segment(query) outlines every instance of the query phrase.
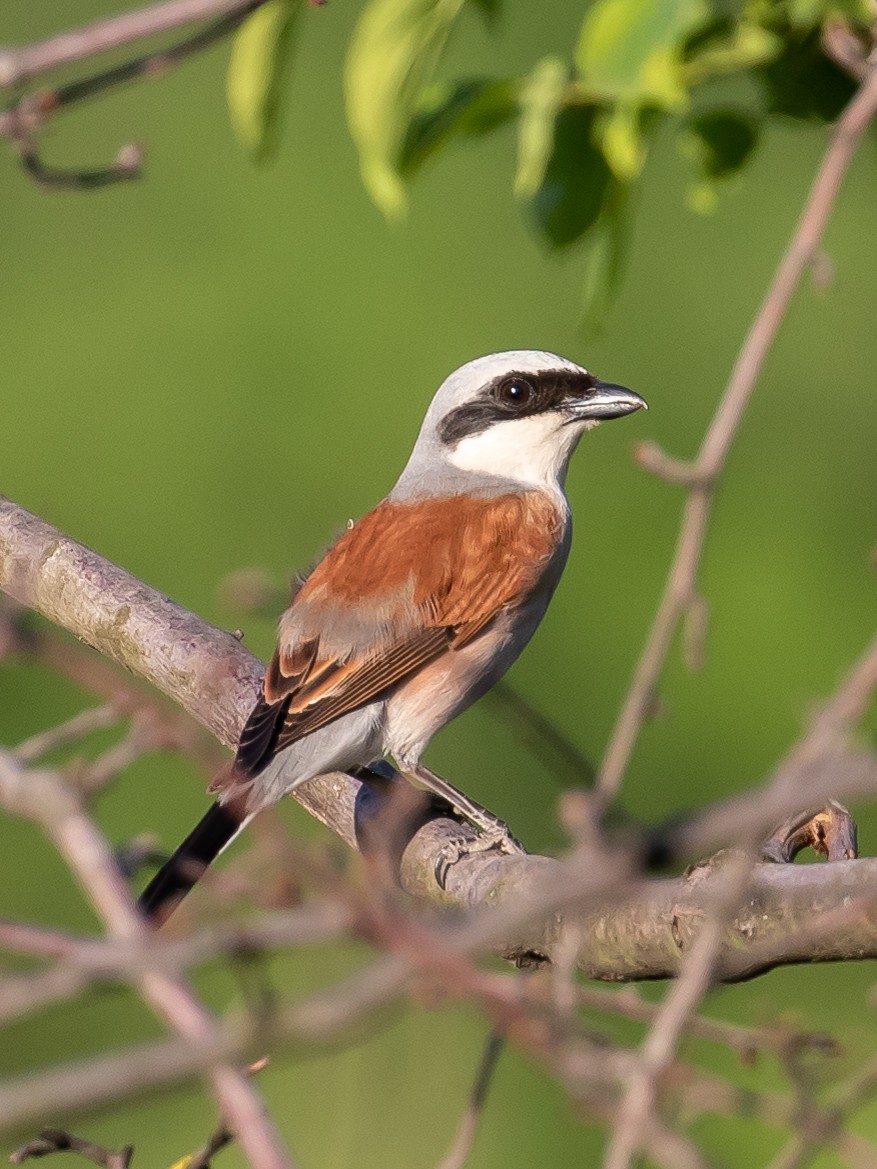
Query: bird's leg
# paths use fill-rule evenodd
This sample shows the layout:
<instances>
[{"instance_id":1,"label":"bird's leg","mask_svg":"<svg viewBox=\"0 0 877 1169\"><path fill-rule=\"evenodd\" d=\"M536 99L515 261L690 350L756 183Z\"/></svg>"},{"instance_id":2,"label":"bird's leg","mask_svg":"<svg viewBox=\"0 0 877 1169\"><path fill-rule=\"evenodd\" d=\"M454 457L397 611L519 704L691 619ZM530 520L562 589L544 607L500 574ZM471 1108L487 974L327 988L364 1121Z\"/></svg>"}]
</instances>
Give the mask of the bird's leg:
<instances>
[{"instance_id":1,"label":"bird's leg","mask_svg":"<svg viewBox=\"0 0 877 1169\"><path fill-rule=\"evenodd\" d=\"M421 764L402 765L397 759L397 767L400 774L415 787L429 791L449 804L464 819L477 829L479 834L476 839L461 838L453 840L443 850L436 867L436 875L440 885L444 887L447 870L463 856L496 848L505 853L524 853L525 849L511 833L507 825L481 805L471 799L447 781Z\"/></svg>"}]
</instances>

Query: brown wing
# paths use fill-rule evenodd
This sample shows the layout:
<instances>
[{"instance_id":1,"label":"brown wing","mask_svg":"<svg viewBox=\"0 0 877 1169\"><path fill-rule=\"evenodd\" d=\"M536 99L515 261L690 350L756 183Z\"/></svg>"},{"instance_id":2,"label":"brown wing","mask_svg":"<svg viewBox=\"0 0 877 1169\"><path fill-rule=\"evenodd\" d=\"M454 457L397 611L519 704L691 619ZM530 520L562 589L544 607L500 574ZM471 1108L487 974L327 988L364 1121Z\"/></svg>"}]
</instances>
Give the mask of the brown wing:
<instances>
[{"instance_id":1,"label":"brown wing","mask_svg":"<svg viewBox=\"0 0 877 1169\"><path fill-rule=\"evenodd\" d=\"M290 642L282 637L265 676L263 692L242 733L235 764L237 774L256 775L278 751L347 713L371 701L436 658L472 640L487 627L499 611L521 602L530 594L557 545L564 520L553 502L539 492L490 498L462 497L429 499L415 505L385 501L341 537L300 589L284 620L302 616L302 627L311 630L323 623L326 629ZM363 636L354 651L332 644L333 613L362 615Z\"/></svg>"}]
</instances>

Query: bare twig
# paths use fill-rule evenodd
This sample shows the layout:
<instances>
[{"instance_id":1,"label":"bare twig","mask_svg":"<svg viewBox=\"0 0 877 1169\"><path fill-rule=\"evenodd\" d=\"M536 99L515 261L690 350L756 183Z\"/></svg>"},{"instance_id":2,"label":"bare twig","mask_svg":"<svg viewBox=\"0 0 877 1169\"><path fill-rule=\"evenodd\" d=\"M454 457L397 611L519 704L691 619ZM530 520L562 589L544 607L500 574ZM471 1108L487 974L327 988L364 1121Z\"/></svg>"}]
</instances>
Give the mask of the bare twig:
<instances>
[{"instance_id":1,"label":"bare twig","mask_svg":"<svg viewBox=\"0 0 877 1169\"><path fill-rule=\"evenodd\" d=\"M817 714L805 736L794 745L774 773L773 785L786 791L797 787L801 774L841 751L849 734L865 712L877 688L877 635L849 671L836 691Z\"/></svg>"},{"instance_id":2,"label":"bare twig","mask_svg":"<svg viewBox=\"0 0 877 1169\"><path fill-rule=\"evenodd\" d=\"M187 1160L185 1169L208 1169L215 1155L233 1141L234 1135L225 1125L220 1124L214 1131L202 1147Z\"/></svg>"},{"instance_id":3,"label":"bare twig","mask_svg":"<svg viewBox=\"0 0 877 1169\"><path fill-rule=\"evenodd\" d=\"M92 190L122 182L135 180L142 176L143 149L135 143L124 144L119 150L115 160L111 165L94 169L63 169L47 165L40 156L30 136L15 132L6 134L17 148L24 171L37 185L54 190ZM3 126L5 115L0 112L0 133L5 133Z\"/></svg>"},{"instance_id":4,"label":"bare twig","mask_svg":"<svg viewBox=\"0 0 877 1169\"><path fill-rule=\"evenodd\" d=\"M627 1169L643 1143L648 1119L654 1115L659 1079L672 1062L681 1033L708 989L719 964L723 933L751 879L756 829L744 819L741 826L748 848L723 870L717 901L709 908L675 984L670 989L643 1044L640 1059L631 1071L604 1164L607 1169ZM799 799L801 777L843 744L846 734L862 713L877 683L877 644L876 640L815 720L811 728L775 773L767 791L788 794L792 774ZM811 812L786 822L771 838L780 850L787 845L792 854L807 841L836 859L855 853L855 830L847 810L835 802L826 810L815 814ZM770 1169L794 1169L803 1163L809 1144L796 1136L784 1149ZM801 1106L802 1115L814 1111L807 1100ZM816 922L809 922L806 936L811 937Z\"/></svg>"},{"instance_id":5,"label":"bare twig","mask_svg":"<svg viewBox=\"0 0 877 1169\"><path fill-rule=\"evenodd\" d=\"M853 1132L848 1131L839 1134L836 1143L837 1151L843 1163L850 1169L871 1169L877 1161L877 1147L873 1143Z\"/></svg>"},{"instance_id":6,"label":"bare twig","mask_svg":"<svg viewBox=\"0 0 877 1169\"><path fill-rule=\"evenodd\" d=\"M723 930L748 885L750 869L749 857L741 853L723 872L717 898L709 910L684 961L679 977L668 991L642 1046L640 1055L631 1071L617 1115L604 1163L605 1169L627 1169L641 1147L650 1121L654 1116L658 1082L675 1057L681 1035L711 985L722 945Z\"/></svg>"},{"instance_id":7,"label":"bare twig","mask_svg":"<svg viewBox=\"0 0 877 1169\"><path fill-rule=\"evenodd\" d=\"M203 1146L193 1154L185 1160L185 1169L208 1169L216 1154L233 1142L234 1135L224 1122L220 1121ZM267 1057L254 1062L246 1070L246 1075L251 1076L264 1069L268 1062Z\"/></svg>"},{"instance_id":8,"label":"bare twig","mask_svg":"<svg viewBox=\"0 0 877 1169\"><path fill-rule=\"evenodd\" d=\"M114 724L120 717L118 709L111 705L107 704L80 712L67 721L31 737L20 744L14 750L14 754L22 764L30 764L49 752L85 737L98 729L103 729Z\"/></svg>"},{"instance_id":9,"label":"bare twig","mask_svg":"<svg viewBox=\"0 0 877 1169\"><path fill-rule=\"evenodd\" d=\"M113 164L100 169L57 169L44 164L35 146L34 135L48 119L69 106L135 79L158 76L232 33L264 0L238 0L233 4L175 1L92 25L88 28L21 49L0 52L0 85L4 76L44 71L32 68L34 62L55 60L66 51L88 57L133 40L202 18L184 14L192 10L221 13L211 24L173 46L145 54L85 78L27 96L0 113L0 134L9 139L18 150L25 172L40 185L54 189L87 190L141 177L143 148L131 142L121 147ZM169 23L170 16L178 19Z\"/></svg>"},{"instance_id":10,"label":"bare twig","mask_svg":"<svg viewBox=\"0 0 877 1169\"><path fill-rule=\"evenodd\" d=\"M124 1146L121 1150L115 1151L79 1137L65 1130L45 1128L41 1132L40 1137L25 1144L14 1151L9 1158L12 1163L20 1164L28 1159L42 1157L56 1152L73 1151L105 1169L128 1169L133 1153L133 1146Z\"/></svg>"},{"instance_id":11,"label":"bare twig","mask_svg":"<svg viewBox=\"0 0 877 1169\"><path fill-rule=\"evenodd\" d=\"M152 932L139 916L128 889L116 865L108 845L68 791L52 772L23 771L13 756L0 751L0 802L7 810L36 820L48 833L111 934L121 940L150 938ZM292 1164L256 1093L234 1066L220 1064L210 1074L220 1104L254 1169L291 1169ZM188 1042L215 1043L218 1030L211 1016L178 977L147 968L132 979L147 1003Z\"/></svg>"},{"instance_id":12,"label":"bare twig","mask_svg":"<svg viewBox=\"0 0 877 1169\"><path fill-rule=\"evenodd\" d=\"M595 766L554 723L508 682L500 680L488 694L490 708L503 720L524 746L560 777L576 786L591 786L596 773Z\"/></svg>"},{"instance_id":13,"label":"bare twig","mask_svg":"<svg viewBox=\"0 0 877 1169\"><path fill-rule=\"evenodd\" d=\"M809 1048L822 1051L826 1045L826 1033L801 1031L778 1024L770 1026L751 1027L695 1013L685 1022L685 1030L688 1034L725 1047L735 1052L744 1064L751 1066L762 1052L783 1053L791 1044L800 1049ZM650 1024L654 1022L662 1005L643 997L638 986L632 984L612 990L586 984L577 986L575 990L577 1006L594 1011L603 1017L607 1013L615 1013L634 1021Z\"/></svg>"},{"instance_id":14,"label":"bare twig","mask_svg":"<svg viewBox=\"0 0 877 1169\"><path fill-rule=\"evenodd\" d=\"M470 1153L496 1065L504 1045L503 1036L494 1030L487 1038L466 1109L459 1125L450 1149L439 1164L438 1169L462 1169Z\"/></svg>"},{"instance_id":15,"label":"bare twig","mask_svg":"<svg viewBox=\"0 0 877 1169\"><path fill-rule=\"evenodd\" d=\"M872 753L855 752L845 745L850 732L862 716L877 688L877 641L875 637L812 722L811 726L780 762L766 784L760 789L726 799L696 813L683 824L669 825L655 832L655 846L665 855L700 855L720 843L739 838L740 829L770 831L777 821L787 816L790 808L825 803L842 790L847 795L877 791L877 757Z\"/></svg>"},{"instance_id":16,"label":"bare twig","mask_svg":"<svg viewBox=\"0 0 877 1169\"><path fill-rule=\"evenodd\" d=\"M695 464L682 460L676 459L669 455L655 442L647 440L635 444L633 452L635 460L642 468L672 484L693 488L708 488L709 482Z\"/></svg>"},{"instance_id":17,"label":"bare twig","mask_svg":"<svg viewBox=\"0 0 877 1169\"><path fill-rule=\"evenodd\" d=\"M868 74L867 50L860 39L844 20L832 17L824 24L822 41L824 50L836 63L858 81L863 82Z\"/></svg>"},{"instance_id":18,"label":"bare twig","mask_svg":"<svg viewBox=\"0 0 877 1169\"><path fill-rule=\"evenodd\" d=\"M788 818L772 834L761 850L765 858L788 864L804 849L809 847L830 861L855 859L858 855L856 824L848 809L833 799L825 808L810 809Z\"/></svg>"},{"instance_id":19,"label":"bare twig","mask_svg":"<svg viewBox=\"0 0 877 1169\"><path fill-rule=\"evenodd\" d=\"M160 748L161 742L156 740L145 723L135 720L127 734L97 758L78 769L73 779L78 790L84 795L91 795L103 788L134 762L149 752Z\"/></svg>"},{"instance_id":20,"label":"bare twig","mask_svg":"<svg viewBox=\"0 0 877 1169\"><path fill-rule=\"evenodd\" d=\"M164 2L107 19L100 20L76 30L54 36L32 45L6 48L0 51L0 88L12 88L26 83L40 74L119 48L136 41L204 20L208 20L239 11L251 0L166 0Z\"/></svg>"},{"instance_id":21,"label":"bare twig","mask_svg":"<svg viewBox=\"0 0 877 1169\"><path fill-rule=\"evenodd\" d=\"M25 617L10 612L14 604L8 597L0 595L0 639L6 643L6 652L23 655L37 660L78 687L102 698L105 704L116 712L116 720L131 718L146 729L153 747L177 751L193 761L206 778L212 778L227 760L227 753L185 711L176 708L125 670L102 658L59 629L46 626L36 629L31 616L25 609L20 611ZM43 734L53 735L51 729Z\"/></svg>"},{"instance_id":22,"label":"bare twig","mask_svg":"<svg viewBox=\"0 0 877 1169\"><path fill-rule=\"evenodd\" d=\"M363 931L392 951L340 983L297 1005L275 1004L268 1019L244 1018L215 1031L209 1039L164 1041L0 1084L0 1126L19 1125L43 1114L46 1108L72 1108L121 1098L157 1084L182 1081L223 1058L244 1059L265 1043L265 1026L270 1027L272 1045L293 1042L300 1047L336 1042L353 1028L358 1035L362 1020L415 985L441 987L444 993L475 1000L494 1023L544 1061L578 1098L621 1082L629 1074L631 1057L614 1049L587 1043L586 1037L571 1035L568 1018L552 1022L527 1006L526 987L514 976L480 972L468 959L493 945L509 923L493 920L507 912L504 908L495 915L481 915L453 930L425 930L420 923L399 917ZM676 944L684 950L697 925L687 918L686 906L676 901L674 913ZM757 896L746 901L747 921L741 921L742 937L757 930L766 916ZM784 877L796 871L794 866L758 866L753 876L755 890L765 874ZM646 1149L661 1141L651 1121L642 1134ZM598 939L611 915L604 902L593 936ZM847 873L858 865L844 862L820 870ZM709 893L694 916L702 922ZM161 962L160 939L156 939L155 961ZM812 867L796 870L804 876ZM676 1150L684 1156L684 1141ZM146 959L140 971L151 966Z\"/></svg>"},{"instance_id":23,"label":"bare twig","mask_svg":"<svg viewBox=\"0 0 877 1169\"><path fill-rule=\"evenodd\" d=\"M877 68L871 67L862 85L839 118L794 233L737 358L731 377L691 469L682 521L673 560L658 609L605 754L597 785L605 803L616 794L653 699L676 628L696 591L696 583L715 487L765 360L798 285L816 253L829 216L852 157L877 109Z\"/></svg>"},{"instance_id":24,"label":"bare twig","mask_svg":"<svg viewBox=\"0 0 877 1169\"><path fill-rule=\"evenodd\" d=\"M747 847L723 872L716 902L709 908L675 984L670 989L643 1044L640 1058L630 1074L605 1161L605 1169L627 1169L643 1143L647 1124L654 1115L659 1081L674 1057L681 1033L708 989L719 964L723 931L748 887L752 871L750 854L754 850L755 830L751 821L741 823ZM792 775L800 799L800 778L839 747L864 709L877 683L877 644L876 640L815 720L811 728L775 773L767 791L788 794ZM855 830L847 810L835 802L825 811L804 814L787 822L771 837L779 849L787 846L791 853L808 842L836 859L855 854ZM770 1169L795 1169L803 1163L812 1144L805 1136L794 1136ZM809 1099L802 1101L800 1110L803 1115L815 1112ZM810 921L806 934L809 939L818 923Z\"/></svg>"},{"instance_id":25,"label":"bare twig","mask_svg":"<svg viewBox=\"0 0 877 1169\"><path fill-rule=\"evenodd\" d=\"M218 925L181 939L151 936L146 940L95 939L0 919L0 950L36 957L61 960L48 969L28 973L25 977L9 976L0 981L0 1023L77 995L92 985L134 978L147 967L173 974L217 956L266 955L282 947L307 945L334 939L353 931L354 919L351 909L334 900L319 899L294 909L276 911L269 916L240 925Z\"/></svg>"},{"instance_id":26,"label":"bare twig","mask_svg":"<svg viewBox=\"0 0 877 1169\"><path fill-rule=\"evenodd\" d=\"M210 626L144 583L0 496L0 589L99 650L104 656L139 675L180 704L228 747L236 744L239 731L259 689L264 666L230 634ZM46 658L64 669L67 647L58 646ZM108 688L116 682L114 673L107 681Z\"/></svg>"}]
</instances>

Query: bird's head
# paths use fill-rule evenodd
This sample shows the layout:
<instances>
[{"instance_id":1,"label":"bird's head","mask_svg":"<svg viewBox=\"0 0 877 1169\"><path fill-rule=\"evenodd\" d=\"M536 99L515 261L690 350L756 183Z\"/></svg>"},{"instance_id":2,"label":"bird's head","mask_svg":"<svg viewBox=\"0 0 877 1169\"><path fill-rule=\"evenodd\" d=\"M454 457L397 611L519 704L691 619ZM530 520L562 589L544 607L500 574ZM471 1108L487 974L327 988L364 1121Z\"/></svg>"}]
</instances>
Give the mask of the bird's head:
<instances>
[{"instance_id":1,"label":"bird's head","mask_svg":"<svg viewBox=\"0 0 877 1169\"><path fill-rule=\"evenodd\" d=\"M473 488L480 478L550 488L562 485L570 456L583 432L606 420L617 418L648 406L641 396L620 386L603 382L581 366L547 351L515 350L479 357L456 370L439 387L428 410L413 451L394 495L459 489L461 481L473 475Z\"/></svg>"}]
</instances>

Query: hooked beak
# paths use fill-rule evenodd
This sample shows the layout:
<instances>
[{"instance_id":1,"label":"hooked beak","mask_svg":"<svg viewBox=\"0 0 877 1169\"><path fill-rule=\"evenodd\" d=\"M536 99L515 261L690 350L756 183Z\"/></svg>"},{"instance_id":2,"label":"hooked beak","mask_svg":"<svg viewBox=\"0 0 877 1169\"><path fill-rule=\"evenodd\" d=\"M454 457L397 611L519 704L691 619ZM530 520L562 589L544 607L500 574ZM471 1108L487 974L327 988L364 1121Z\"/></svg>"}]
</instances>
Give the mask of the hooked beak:
<instances>
[{"instance_id":1,"label":"hooked beak","mask_svg":"<svg viewBox=\"0 0 877 1169\"><path fill-rule=\"evenodd\" d=\"M565 403L571 421L593 420L600 421L618 418L642 409L649 409L646 401L637 393L619 385L597 381L591 390Z\"/></svg>"}]
</instances>

